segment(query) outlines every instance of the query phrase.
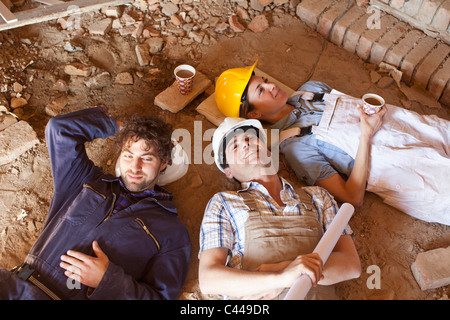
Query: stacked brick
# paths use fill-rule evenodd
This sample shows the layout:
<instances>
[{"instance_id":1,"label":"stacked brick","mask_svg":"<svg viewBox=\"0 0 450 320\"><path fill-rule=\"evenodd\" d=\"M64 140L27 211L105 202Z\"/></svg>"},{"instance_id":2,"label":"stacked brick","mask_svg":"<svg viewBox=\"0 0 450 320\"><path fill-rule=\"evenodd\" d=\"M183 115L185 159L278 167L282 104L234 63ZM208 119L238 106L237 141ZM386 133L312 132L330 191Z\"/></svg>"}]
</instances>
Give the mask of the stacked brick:
<instances>
[{"instance_id":1,"label":"stacked brick","mask_svg":"<svg viewBox=\"0 0 450 320\"><path fill-rule=\"evenodd\" d=\"M444 42L433 37L429 36L405 22L372 6L362 5L355 5L353 1L341 0L304 0L296 7L296 14L303 21L314 28L330 41L357 55L369 63L377 64L384 62L393 65L403 72L403 81L408 84L418 83L429 91L435 99L450 107L450 46ZM401 8L405 3L401 1L390 1L390 4ZM445 9L444 2L439 0L443 4L434 11L440 12ZM430 20L434 22L438 16Z\"/></svg>"}]
</instances>

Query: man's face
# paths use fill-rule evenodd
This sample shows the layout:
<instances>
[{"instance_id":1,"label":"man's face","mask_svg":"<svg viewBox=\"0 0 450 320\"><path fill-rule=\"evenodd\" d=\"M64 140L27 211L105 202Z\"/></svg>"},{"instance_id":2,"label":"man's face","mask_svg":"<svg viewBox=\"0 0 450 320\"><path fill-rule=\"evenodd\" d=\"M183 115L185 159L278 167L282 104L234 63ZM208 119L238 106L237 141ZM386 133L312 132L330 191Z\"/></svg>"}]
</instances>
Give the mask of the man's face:
<instances>
[{"instance_id":1,"label":"man's face","mask_svg":"<svg viewBox=\"0 0 450 320\"><path fill-rule=\"evenodd\" d=\"M167 162L162 163L158 154L153 145L149 148L143 139L134 142L130 140L124 146L119 157L119 164L122 180L129 191L134 192L141 192L148 189L153 189L158 179L161 170L162 170L167 166Z\"/></svg>"},{"instance_id":2,"label":"man's face","mask_svg":"<svg viewBox=\"0 0 450 320\"><path fill-rule=\"evenodd\" d=\"M228 167L224 170L226 175L230 178L234 177L240 181L246 181L258 178L262 174L267 173L267 169L271 167L271 155L264 142L261 141L256 135L254 130L246 130L248 131L236 135L229 141L225 149L225 153L227 161Z\"/></svg>"},{"instance_id":3,"label":"man's face","mask_svg":"<svg viewBox=\"0 0 450 320\"><path fill-rule=\"evenodd\" d=\"M267 116L273 113L276 113L286 104L288 97L287 93L280 89L275 83L267 82L267 79L260 77L256 76L252 76L249 82L247 95L249 103L255 107L255 111L259 112L262 117Z\"/></svg>"}]
</instances>

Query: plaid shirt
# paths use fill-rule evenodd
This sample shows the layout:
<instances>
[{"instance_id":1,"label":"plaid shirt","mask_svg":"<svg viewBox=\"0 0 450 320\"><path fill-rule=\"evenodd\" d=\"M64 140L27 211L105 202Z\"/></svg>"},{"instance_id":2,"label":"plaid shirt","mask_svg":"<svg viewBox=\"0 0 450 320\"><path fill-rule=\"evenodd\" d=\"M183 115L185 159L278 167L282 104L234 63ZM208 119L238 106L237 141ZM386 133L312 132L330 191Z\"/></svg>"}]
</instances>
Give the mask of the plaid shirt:
<instances>
[{"instance_id":1,"label":"plaid shirt","mask_svg":"<svg viewBox=\"0 0 450 320\"><path fill-rule=\"evenodd\" d=\"M157 185L156 184L154 190L146 190L138 194L133 193L127 190L120 178L114 180L119 180L121 188L120 189L120 193L116 201L114 210L113 211L113 215L118 212L136 203L145 198L150 197L155 198L159 200L171 200L173 196L162 188Z\"/></svg>"},{"instance_id":2,"label":"plaid shirt","mask_svg":"<svg viewBox=\"0 0 450 320\"><path fill-rule=\"evenodd\" d=\"M231 191L229 192L222 192L215 194L206 207L200 231L200 253L206 250L214 248L223 247L229 249L229 259L227 265L231 267L241 268L242 261L244 253L245 237L245 232L244 225L248 217L248 209L239 193ZM293 188L285 179L281 178L283 185L283 189L280 194L285 207L280 207L269 194L266 188L257 182L252 181L242 184L243 189L239 191L247 190L251 193L256 196L256 205L261 215L281 215L292 216L304 214L304 208L301 204L300 200ZM304 189L312 198L314 204L318 212L318 219L323 229L323 233L328 228L339 209L336 202L332 197L325 189L318 187L305 187ZM352 234L352 231L348 225L342 234Z\"/></svg>"}]
</instances>

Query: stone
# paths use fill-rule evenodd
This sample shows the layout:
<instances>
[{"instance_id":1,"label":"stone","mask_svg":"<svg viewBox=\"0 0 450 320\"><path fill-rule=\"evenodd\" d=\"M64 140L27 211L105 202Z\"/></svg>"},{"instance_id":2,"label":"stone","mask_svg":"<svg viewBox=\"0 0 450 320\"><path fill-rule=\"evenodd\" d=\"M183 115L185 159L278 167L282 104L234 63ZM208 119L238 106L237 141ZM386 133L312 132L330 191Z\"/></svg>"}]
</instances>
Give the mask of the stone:
<instances>
[{"instance_id":1,"label":"stone","mask_svg":"<svg viewBox=\"0 0 450 320\"><path fill-rule=\"evenodd\" d=\"M239 22L237 15L231 15L228 20L230 27L233 31L238 32L243 32L245 31L245 27Z\"/></svg>"},{"instance_id":2,"label":"stone","mask_svg":"<svg viewBox=\"0 0 450 320\"><path fill-rule=\"evenodd\" d=\"M162 13L167 16L169 17L178 12L179 9L177 5L171 2L166 3L162 4Z\"/></svg>"},{"instance_id":3,"label":"stone","mask_svg":"<svg viewBox=\"0 0 450 320\"><path fill-rule=\"evenodd\" d=\"M111 83L111 77L110 73L105 71L92 77L85 81L84 82L84 83L88 88L93 89L99 89L110 85Z\"/></svg>"},{"instance_id":4,"label":"stone","mask_svg":"<svg viewBox=\"0 0 450 320\"><path fill-rule=\"evenodd\" d=\"M269 28L269 24L267 19L264 14L263 16L262 14L254 17L252 21L249 23L248 28L254 32L256 33L260 33L264 31L268 28Z\"/></svg>"},{"instance_id":5,"label":"stone","mask_svg":"<svg viewBox=\"0 0 450 320\"><path fill-rule=\"evenodd\" d=\"M3 150L0 154L0 166L12 162L25 152L32 148L39 143L39 140L36 133L32 127L27 122L22 120L8 127L4 130L0 132L0 150Z\"/></svg>"},{"instance_id":6,"label":"stone","mask_svg":"<svg viewBox=\"0 0 450 320\"><path fill-rule=\"evenodd\" d=\"M412 263L411 268L413 274L422 291L423 290L427 290L442 287L450 284L450 246L446 248L441 248L419 253L416 258L415 262Z\"/></svg>"},{"instance_id":7,"label":"stone","mask_svg":"<svg viewBox=\"0 0 450 320\"><path fill-rule=\"evenodd\" d=\"M68 97L64 95L60 97L59 97L50 103L45 106L45 111L49 116L53 117L59 114L67 104L68 102Z\"/></svg>"},{"instance_id":8,"label":"stone","mask_svg":"<svg viewBox=\"0 0 450 320\"><path fill-rule=\"evenodd\" d=\"M6 129L8 127L14 124L18 121L17 118L10 114L1 115L0 113L0 131L2 131Z\"/></svg>"},{"instance_id":9,"label":"stone","mask_svg":"<svg viewBox=\"0 0 450 320\"><path fill-rule=\"evenodd\" d=\"M72 64L66 65L64 68L64 72L69 75L72 76L81 76L86 77L91 75L92 69L90 66L86 66L79 63L74 63Z\"/></svg>"},{"instance_id":10,"label":"stone","mask_svg":"<svg viewBox=\"0 0 450 320\"><path fill-rule=\"evenodd\" d=\"M135 46L135 50L139 65L142 66L148 65L150 63L151 59L149 52L149 46L146 44L139 44Z\"/></svg>"},{"instance_id":11,"label":"stone","mask_svg":"<svg viewBox=\"0 0 450 320\"><path fill-rule=\"evenodd\" d=\"M118 7L113 6L111 7L102 8L101 11L104 14L108 17L110 17L119 18L121 13L120 8Z\"/></svg>"},{"instance_id":12,"label":"stone","mask_svg":"<svg viewBox=\"0 0 450 320\"><path fill-rule=\"evenodd\" d=\"M105 35L111 30L112 24L112 19L108 18L106 18L90 25L88 28L89 33L93 35Z\"/></svg>"},{"instance_id":13,"label":"stone","mask_svg":"<svg viewBox=\"0 0 450 320\"><path fill-rule=\"evenodd\" d=\"M27 100L21 97L15 97L11 99L10 105L11 109L15 110L14 109L22 107L28 104Z\"/></svg>"},{"instance_id":14,"label":"stone","mask_svg":"<svg viewBox=\"0 0 450 320\"><path fill-rule=\"evenodd\" d=\"M128 85L132 85L134 83L133 76L128 72L124 72L120 73L116 76L115 83L120 84Z\"/></svg>"},{"instance_id":15,"label":"stone","mask_svg":"<svg viewBox=\"0 0 450 320\"><path fill-rule=\"evenodd\" d=\"M163 47L164 41L161 37L153 37L148 39L144 42L144 43L148 45L149 51L152 54L156 53L161 51Z\"/></svg>"}]
</instances>

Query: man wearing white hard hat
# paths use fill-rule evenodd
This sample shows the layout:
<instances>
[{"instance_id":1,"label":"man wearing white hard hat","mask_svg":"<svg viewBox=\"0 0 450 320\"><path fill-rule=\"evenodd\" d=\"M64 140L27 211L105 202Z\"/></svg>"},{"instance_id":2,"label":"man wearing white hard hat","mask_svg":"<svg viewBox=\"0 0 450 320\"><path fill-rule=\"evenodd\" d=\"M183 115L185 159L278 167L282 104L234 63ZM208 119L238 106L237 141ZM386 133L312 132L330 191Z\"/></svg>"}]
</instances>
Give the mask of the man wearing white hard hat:
<instances>
[{"instance_id":1,"label":"man wearing white hard hat","mask_svg":"<svg viewBox=\"0 0 450 320\"><path fill-rule=\"evenodd\" d=\"M199 274L200 289L206 294L217 294L234 298L269 299L280 298L301 274L306 274L311 278L314 288L310 292L306 299L337 299L332 284L357 277L360 273L360 262L351 236L352 230L347 227L324 266L318 254L311 254L337 212L338 206L326 190L319 187L306 187L295 190L289 182L278 175L271 160L271 154L266 145L267 138L259 121L236 118L226 118L214 133L213 140L213 148L216 165L229 178L239 180L242 188L237 191L229 191L216 193L206 207L200 233Z\"/></svg>"}]
</instances>

